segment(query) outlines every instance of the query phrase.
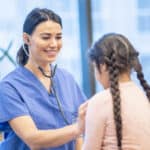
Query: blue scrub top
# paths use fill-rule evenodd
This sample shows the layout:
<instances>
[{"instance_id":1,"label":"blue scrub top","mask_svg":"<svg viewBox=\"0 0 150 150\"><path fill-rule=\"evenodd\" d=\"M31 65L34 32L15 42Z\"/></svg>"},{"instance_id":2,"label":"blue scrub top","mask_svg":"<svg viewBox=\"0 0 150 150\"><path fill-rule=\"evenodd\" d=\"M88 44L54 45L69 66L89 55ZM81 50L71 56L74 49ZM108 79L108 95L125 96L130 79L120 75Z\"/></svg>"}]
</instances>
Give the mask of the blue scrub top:
<instances>
[{"instance_id":1,"label":"blue scrub top","mask_svg":"<svg viewBox=\"0 0 150 150\"><path fill-rule=\"evenodd\" d=\"M56 99L54 94L48 92L43 85L34 74L24 67L21 66L6 76L0 83L0 130L8 134L4 141L0 145L0 150L29 150L29 148L14 132L9 126L8 121L12 119L20 116L27 115L31 116L35 123L38 129L55 129L60 128L67 125L66 124L59 110ZM86 98L77 85L73 78L68 72L63 69L57 68L53 80L54 86L61 103L62 108L64 112L65 116L70 123L77 117L77 113L79 105L84 102ZM56 148L49 148L43 150L74 150L75 141L71 141Z\"/></svg>"}]
</instances>

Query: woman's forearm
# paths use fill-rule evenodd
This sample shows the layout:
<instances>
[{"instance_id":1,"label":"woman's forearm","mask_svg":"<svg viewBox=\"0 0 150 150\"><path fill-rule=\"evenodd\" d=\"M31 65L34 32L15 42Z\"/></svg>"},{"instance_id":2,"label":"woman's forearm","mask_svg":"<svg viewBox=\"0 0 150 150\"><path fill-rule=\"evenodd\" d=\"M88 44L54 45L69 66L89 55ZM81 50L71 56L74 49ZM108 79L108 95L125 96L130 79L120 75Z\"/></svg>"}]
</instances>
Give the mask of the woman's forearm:
<instances>
[{"instance_id":1,"label":"woman's forearm","mask_svg":"<svg viewBox=\"0 0 150 150\"><path fill-rule=\"evenodd\" d=\"M82 131L77 123L61 128L57 129L41 130L38 129L35 125L31 117L27 116L23 116L13 119L9 122L11 127L20 138L33 150L37 150L42 148L55 147L62 145L74 139L79 136L79 135Z\"/></svg>"},{"instance_id":2,"label":"woman's forearm","mask_svg":"<svg viewBox=\"0 0 150 150\"><path fill-rule=\"evenodd\" d=\"M28 142L28 144L32 150L37 150L43 148L56 147L64 144L76 138L80 134L78 129L77 124L72 124L74 125L67 126L59 129L53 130L38 130L36 133L29 137Z\"/></svg>"},{"instance_id":3,"label":"woman's forearm","mask_svg":"<svg viewBox=\"0 0 150 150\"><path fill-rule=\"evenodd\" d=\"M9 121L9 123L11 127L18 136L33 150L38 150L42 148L56 147L64 144L78 137L84 130L84 120L87 104L87 103L83 104L82 104L79 109L79 118L77 119L77 123L64 127L57 129L43 130L39 130L36 126L34 122L31 117L26 115L17 117Z\"/></svg>"}]
</instances>

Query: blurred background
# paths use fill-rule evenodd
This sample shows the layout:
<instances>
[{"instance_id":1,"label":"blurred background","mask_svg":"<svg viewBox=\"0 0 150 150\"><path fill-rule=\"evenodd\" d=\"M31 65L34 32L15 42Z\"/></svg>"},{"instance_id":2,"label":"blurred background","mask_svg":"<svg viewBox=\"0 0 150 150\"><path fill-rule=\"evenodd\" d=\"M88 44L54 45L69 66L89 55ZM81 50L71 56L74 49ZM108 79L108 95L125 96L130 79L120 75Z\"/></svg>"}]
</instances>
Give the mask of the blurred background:
<instances>
[{"instance_id":1,"label":"blurred background","mask_svg":"<svg viewBox=\"0 0 150 150\"><path fill-rule=\"evenodd\" d=\"M150 67L149 69L150 61L150 0L31 0L17 0L9 1L11 0L6 0L1 2L0 9L0 80L17 66L16 63L16 54L19 48L23 44L22 37L22 27L26 16L33 8L38 7L42 8L45 7L53 10L57 13L62 17L63 25L63 47L56 63L60 66L68 70L73 75L75 79L88 97L92 95L97 91L101 90L102 88L94 79L93 71L91 67L88 62L87 55L87 51L91 44L101 36L108 32L117 32L123 34L128 37L128 38L134 46L140 53L140 58L144 68L144 72L146 79L150 82Z\"/></svg>"}]
</instances>

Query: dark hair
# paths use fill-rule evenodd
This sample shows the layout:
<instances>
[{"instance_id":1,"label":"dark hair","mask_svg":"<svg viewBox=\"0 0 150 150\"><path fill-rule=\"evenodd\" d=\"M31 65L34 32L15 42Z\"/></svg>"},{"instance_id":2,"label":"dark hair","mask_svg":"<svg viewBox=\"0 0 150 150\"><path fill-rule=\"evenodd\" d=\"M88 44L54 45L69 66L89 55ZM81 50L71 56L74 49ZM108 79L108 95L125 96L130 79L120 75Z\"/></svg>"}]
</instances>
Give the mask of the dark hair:
<instances>
[{"instance_id":1,"label":"dark hair","mask_svg":"<svg viewBox=\"0 0 150 150\"><path fill-rule=\"evenodd\" d=\"M50 20L51 20L57 23L62 27L62 22L60 16L55 13L51 10L45 8L41 9L40 8L36 8L32 10L27 16L23 25L23 32L28 33L26 34L32 35L33 31L35 30L36 26L45 21ZM28 56L25 52L23 48L23 46L20 46L22 47L18 50L17 55L17 61L19 65L24 65L26 64L28 60ZM26 49L27 53L29 52L28 47L28 45L26 44L24 44L24 48Z\"/></svg>"},{"instance_id":2,"label":"dark hair","mask_svg":"<svg viewBox=\"0 0 150 150\"><path fill-rule=\"evenodd\" d=\"M121 150L122 146L122 128L121 107L121 100L119 86L118 79L119 81L119 75L124 72L131 71L133 68L136 72L138 78L150 102L150 86L149 86L144 78L144 74L143 74L141 65L138 58L138 53L135 49L131 44L127 38L122 35L113 33L110 34L107 34L98 40L90 50L89 52L89 56L91 60L91 61L95 62L97 68L100 72L100 64L106 64L109 73L110 89L113 101L113 111L116 129L117 140L119 149Z\"/></svg>"}]
</instances>

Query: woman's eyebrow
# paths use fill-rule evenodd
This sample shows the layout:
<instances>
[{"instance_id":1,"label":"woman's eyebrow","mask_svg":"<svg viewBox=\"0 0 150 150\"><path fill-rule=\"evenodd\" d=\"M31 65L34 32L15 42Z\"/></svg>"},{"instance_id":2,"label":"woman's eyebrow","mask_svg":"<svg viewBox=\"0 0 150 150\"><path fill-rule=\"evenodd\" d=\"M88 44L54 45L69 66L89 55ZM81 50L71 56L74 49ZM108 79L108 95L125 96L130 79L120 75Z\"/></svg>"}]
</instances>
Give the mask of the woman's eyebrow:
<instances>
[{"instance_id":1,"label":"woman's eyebrow","mask_svg":"<svg viewBox=\"0 0 150 150\"><path fill-rule=\"evenodd\" d=\"M45 33L47 32L43 33L40 33L40 35L48 35L49 36L53 34L49 33ZM56 33L56 35L60 35L61 37L62 33Z\"/></svg>"}]
</instances>

